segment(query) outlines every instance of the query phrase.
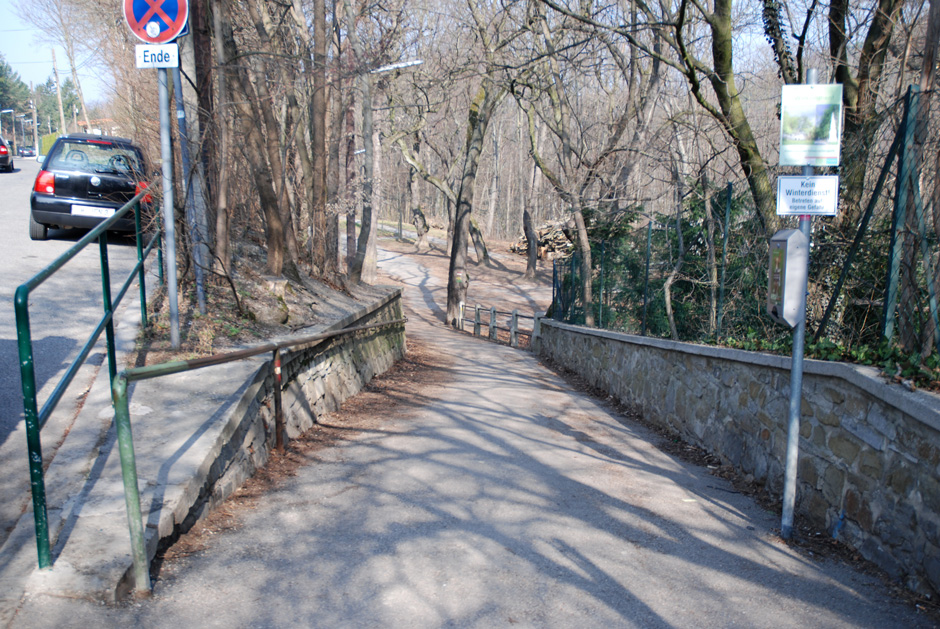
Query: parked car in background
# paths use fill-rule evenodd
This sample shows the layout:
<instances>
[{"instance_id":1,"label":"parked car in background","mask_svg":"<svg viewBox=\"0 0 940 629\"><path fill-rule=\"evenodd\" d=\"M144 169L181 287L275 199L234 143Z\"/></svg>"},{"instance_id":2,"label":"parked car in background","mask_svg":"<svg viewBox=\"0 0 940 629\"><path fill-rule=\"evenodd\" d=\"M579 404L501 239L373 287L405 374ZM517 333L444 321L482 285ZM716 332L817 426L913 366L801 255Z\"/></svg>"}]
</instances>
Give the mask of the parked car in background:
<instances>
[{"instance_id":1,"label":"parked car in background","mask_svg":"<svg viewBox=\"0 0 940 629\"><path fill-rule=\"evenodd\" d=\"M5 170L8 172L13 172L14 168L14 157L11 150L11 146L4 138L0 137L0 169Z\"/></svg>"},{"instance_id":2,"label":"parked car in background","mask_svg":"<svg viewBox=\"0 0 940 629\"><path fill-rule=\"evenodd\" d=\"M18 153L20 157L35 157L36 153L33 147L26 146L18 148Z\"/></svg>"},{"instance_id":3,"label":"parked car in background","mask_svg":"<svg viewBox=\"0 0 940 629\"><path fill-rule=\"evenodd\" d=\"M71 134L57 139L43 160L30 197L31 207L29 234L32 240L46 240L49 227L90 229L111 216L137 194L147 187L146 174L150 172L143 151L129 139L87 134ZM134 232L136 227L132 213L114 224L115 231ZM145 197L145 210L149 211L150 198Z\"/></svg>"}]
</instances>

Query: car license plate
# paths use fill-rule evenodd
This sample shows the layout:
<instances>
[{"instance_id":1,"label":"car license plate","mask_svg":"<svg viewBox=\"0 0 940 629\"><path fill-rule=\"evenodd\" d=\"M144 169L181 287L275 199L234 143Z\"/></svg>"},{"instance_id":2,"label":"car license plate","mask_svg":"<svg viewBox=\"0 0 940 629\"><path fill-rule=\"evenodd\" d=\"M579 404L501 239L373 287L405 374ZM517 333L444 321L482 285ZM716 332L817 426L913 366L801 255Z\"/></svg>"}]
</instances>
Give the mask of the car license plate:
<instances>
[{"instance_id":1,"label":"car license plate","mask_svg":"<svg viewBox=\"0 0 940 629\"><path fill-rule=\"evenodd\" d=\"M106 218L112 216L115 212L115 208L105 208L93 206L77 205L71 205L71 211L72 215Z\"/></svg>"}]
</instances>

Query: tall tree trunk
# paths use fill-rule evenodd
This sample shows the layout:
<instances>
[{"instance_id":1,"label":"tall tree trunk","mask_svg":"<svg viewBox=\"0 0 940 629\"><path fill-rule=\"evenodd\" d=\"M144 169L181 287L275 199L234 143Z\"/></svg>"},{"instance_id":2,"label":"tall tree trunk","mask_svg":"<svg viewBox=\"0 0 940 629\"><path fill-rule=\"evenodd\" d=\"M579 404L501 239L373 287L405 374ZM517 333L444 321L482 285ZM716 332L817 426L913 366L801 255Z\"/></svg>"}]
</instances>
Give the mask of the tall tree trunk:
<instances>
[{"instance_id":1,"label":"tall tree trunk","mask_svg":"<svg viewBox=\"0 0 940 629\"><path fill-rule=\"evenodd\" d=\"M927 30L925 38L925 48L920 83L920 89L924 92L932 91L935 85L937 64L938 50L940 46L940 0L930 0L930 7Z\"/></svg>"},{"instance_id":2,"label":"tall tree trunk","mask_svg":"<svg viewBox=\"0 0 940 629\"><path fill-rule=\"evenodd\" d=\"M443 202L445 209L447 222L446 252L449 257L453 249L454 238L456 219L455 209L457 205L457 199L451 200L450 197L445 196Z\"/></svg>"},{"instance_id":3,"label":"tall tree trunk","mask_svg":"<svg viewBox=\"0 0 940 629\"><path fill-rule=\"evenodd\" d=\"M357 249L349 275L350 281L356 283L367 281L370 275L374 275L375 259L369 260L367 254L369 250L370 240L374 240L373 191L374 155L373 134L374 130L371 76L363 66L364 55L356 33L356 17L350 0L343 0L346 12L348 40L355 57L359 75L358 80L361 97L362 123L362 135L364 147L364 172L362 188L362 222L357 243Z\"/></svg>"},{"instance_id":4,"label":"tall tree trunk","mask_svg":"<svg viewBox=\"0 0 940 629\"><path fill-rule=\"evenodd\" d=\"M500 164L499 141L499 126L497 125L493 137L493 174L490 183L490 187L489 202L486 225L486 234L488 238L494 238L493 234L494 222L498 197L500 180L499 176L501 164Z\"/></svg>"},{"instance_id":5,"label":"tall tree trunk","mask_svg":"<svg viewBox=\"0 0 940 629\"><path fill-rule=\"evenodd\" d=\"M286 247L284 239L284 230L269 164L258 150L251 149L242 151L248 160L265 220L265 226L267 253L267 272L278 277L283 273L286 255ZM233 101L238 109L237 124L248 147L264 147L264 142L257 121L260 116L252 91L251 83L246 67L237 65L232 67L234 81L232 87ZM221 33L226 59L239 58L230 23L223 17Z\"/></svg>"},{"instance_id":6,"label":"tall tree trunk","mask_svg":"<svg viewBox=\"0 0 940 629\"><path fill-rule=\"evenodd\" d=\"M538 245L538 240L536 231L533 226L531 214L528 208L523 210L523 227L527 245L527 267L524 275L524 279L531 280L535 279L537 271Z\"/></svg>"},{"instance_id":7,"label":"tall tree trunk","mask_svg":"<svg viewBox=\"0 0 940 629\"><path fill-rule=\"evenodd\" d=\"M229 234L229 210L227 201L228 187L228 178L229 122L226 104L229 100L227 84L227 64L222 39L222 28L223 0L214 0L212 11L215 49L218 69L217 74L218 105L216 109L216 116L219 134L218 177L216 200L216 217L215 236L216 258L222 274L231 275L231 256Z\"/></svg>"},{"instance_id":8,"label":"tall tree trunk","mask_svg":"<svg viewBox=\"0 0 940 629\"><path fill-rule=\"evenodd\" d=\"M581 253L582 296L585 318L585 325L592 328L595 324L593 309L593 281L592 256L589 237L581 208L574 208L573 213L578 240L578 247Z\"/></svg>"},{"instance_id":9,"label":"tall tree trunk","mask_svg":"<svg viewBox=\"0 0 940 629\"><path fill-rule=\"evenodd\" d=\"M254 146L263 147L268 160L281 225L284 230L284 240L292 260L301 260L299 248L294 234L286 189L286 180L280 142L278 136L279 125L274 114L274 97L268 89L266 78L269 72L264 65L254 71L248 70L253 76L251 84L257 92L257 99L251 98L256 122L259 118L264 121L264 131L257 134L264 144ZM246 94L253 94L250 90ZM260 107L259 103L266 103Z\"/></svg>"},{"instance_id":10,"label":"tall tree trunk","mask_svg":"<svg viewBox=\"0 0 940 629\"><path fill-rule=\"evenodd\" d=\"M53 70L55 78L59 113L59 126L58 133L64 136L67 132L67 127L62 98L62 89L56 64L55 55L55 49L51 48L53 64Z\"/></svg>"},{"instance_id":11,"label":"tall tree trunk","mask_svg":"<svg viewBox=\"0 0 940 629\"><path fill-rule=\"evenodd\" d=\"M331 85L331 98L330 109L331 121L328 148L327 195L327 236L326 240L327 274L334 276L339 276L341 265L339 241L339 215L336 209L340 206L339 191L341 173L340 164L341 147L346 109L344 103L343 86L340 80L341 70L340 62L334 64L334 79ZM332 21L334 28L335 59L342 59L343 51L340 25L337 14L337 0L331 0Z\"/></svg>"},{"instance_id":12,"label":"tall tree trunk","mask_svg":"<svg viewBox=\"0 0 940 629\"><path fill-rule=\"evenodd\" d=\"M77 67L75 62L75 58L74 48L70 40L67 46L65 47L75 88L78 97L83 119L86 125L86 132L91 133L92 131L83 93L77 71Z\"/></svg>"},{"instance_id":13,"label":"tall tree trunk","mask_svg":"<svg viewBox=\"0 0 940 629\"><path fill-rule=\"evenodd\" d=\"M854 19L849 0L831 0L828 24L830 44L830 57L834 65L835 82L843 84L843 103L845 111L845 121L842 141L843 145L840 205L838 224L842 230L852 230L857 226L862 210L861 206L868 161L880 121L876 109L887 51L898 14L903 4L903 0L877 0L872 12L869 29L857 58L857 75L852 76L848 58L847 22Z\"/></svg>"},{"instance_id":14,"label":"tall tree trunk","mask_svg":"<svg viewBox=\"0 0 940 629\"><path fill-rule=\"evenodd\" d=\"M533 222L532 212L528 209L536 203L537 178L539 170L536 164L532 165L529 189L529 193L520 195L524 197L523 204L523 229L528 248L527 263L526 271L524 275L525 279L534 280L537 274L537 261L539 256L538 245L538 235ZM520 189L522 186L522 182L520 182Z\"/></svg>"},{"instance_id":15,"label":"tall tree trunk","mask_svg":"<svg viewBox=\"0 0 940 629\"><path fill-rule=\"evenodd\" d=\"M292 215L288 201L286 176L284 161L282 157L281 142L277 132L280 127L274 114L274 97L268 88L267 78L270 70L269 65L258 60L253 77L249 75L251 66L249 65L245 76L248 83L243 82L243 89L246 94L252 94L252 85L257 92L259 98L251 100L255 120L263 120L266 133L257 135L263 139L263 143L254 146L263 147L268 159L272 183L275 188L275 197L280 218L279 223L284 231L283 237L290 262L290 273L295 274L294 264L302 259L293 226ZM250 2L245 5L265 50L272 56L277 53L269 33L274 29L266 12L259 12L255 5ZM284 68L280 67L280 72L284 73ZM288 95L288 104L292 96Z\"/></svg>"},{"instance_id":16,"label":"tall tree trunk","mask_svg":"<svg viewBox=\"0 0 940 629\"><path fill-rule=\"evenodd\" d=\"M346 245L347 253L346 258L347 274L350 274L357 251L356 230L356 180L357 174L355 154L355 125L354 114L355 94L351 82L349 83L347 108L345 117L346 133L345 175L346 191L345 199L347 204L346 223Z\"/></svg>"},{"instance_id":17,"label":"tall tree trunk","mask_svg":"<svg viewBox=\"0 0 940 629\"><path fill-rule=\"evenodd\" d=\"M456 325L459 315L460 304L465 302L469 283L466 267L466 262L474 188L487 128L493 114L506 93L495 85L491 77L486 76L471 105L468 120L468 139L465 151L465 159L455 213L453 245L451 249L447 291L446 322L451 325Z\"/></svg>"},{"instance_id":18,"label":"tall tree trunk","mask_svg":"<svg viewBox=\"0 0 940 629\"><path fill-rule=\"evenodd\" d=\"M311 103L311 133L313 164L313 195L310 220L313 230L313 256L312 263L316 273L323 275L328 271L327 249L326 190L327 179L326 122L327 109L326 60L327 40L325 0L313 0L314 42L313 67L313 93Z\"/></svg>"},{"instance_id":19,"label":"tall tree trunk","mask_svg":"<svg viewBox=\"0 0 940 629\"><path fill-rule=\"evenodd\" d=\"M415 227L417 236L415 244L416 251L420 251L422 247L428 247L428 226L426 218L421 208L419 182L420 181L417 170L414 166L410 166L408 183L409 191L411 215L411 222ZM413 137L412 151L416 159L420 160L420 153L421 145L418 133L416 132Z\"/></svg>"},{"instance_id":20,"label":"tall tree trunk","mask_svg":"<svg viewBox=\"0 0 940 629\"><path fill-rule=\"evenodd\" d=\"M938 62L938 47L940 47L940 0L930 0L930 7L926 37L926 42L920 82L921 92L932 92L936 85L936 74ZM932 207L934 228L935 233L940 238L940 182L934 182ZM940 173L940 152L937 152L934 173ZM940 290L940 265L937 265L937 274L936 285Z\"/></svg>"},{"instance_id":21,"label":"tall tree trunk","mask_svg":"<svg viewBox=\"0 0 940 629\"><path fill-rule=\"evenodd\" d=\"M215 254L222 274L231 276L232 266L232 255L229 243L228 175L229 123L226 104L229 100L226 76L227 68L224 48L222 44L222 26L223 0L214 0L212 8L212 26L214 33L215 52L218 65L218 87L219 99L216 111L216 118L219 130L219 154L218 158L219 174L218 188L216 192L215 221Z\"/></svg>"},{"instance_id":22,"label":"tall tree trunk","mask_svg":"<svg viewBox=\"0 0 940 629\"><path fill-rule=\"evenodd\" d=\"M492 262L489 256L485 242L484 236L474 220L471 217L470 224L470 233L477 256L477 262L485 264L487 266L492 266Z\"/></svg>"},{"instance_id":23,"label":"tall tree trunk","mask_svg":"<svg viewBox=\"0 0 940 629\"><path fill-rule=\"evenodd\" d=\"M498 197L499 183L499 174L495 169L490 182L486 226L485 234L489 237L493 238L494 224Z\"/></svg>"},{"instance_id":24,"label":"tall tree trunk","mask_svg":"<svg viewBox=\"0 0 940 629\"><path fill-rule=\"evenodd\" d=\"M776 201L773 187L764 161L744 110L739 91L736 86L733 62L733 37L731 0L715 0L715 11L708 19L712 35L712 54L715 72L709 74L710 83L717 96L721 112L717 117L733 140L759 216L763 224L765 235L769 236L777 231ZM696 87L697 79L692 91L700 103L707 103L704 96ZM713 113L713 108L707 107Z\"/></svg>"}]
</instances>

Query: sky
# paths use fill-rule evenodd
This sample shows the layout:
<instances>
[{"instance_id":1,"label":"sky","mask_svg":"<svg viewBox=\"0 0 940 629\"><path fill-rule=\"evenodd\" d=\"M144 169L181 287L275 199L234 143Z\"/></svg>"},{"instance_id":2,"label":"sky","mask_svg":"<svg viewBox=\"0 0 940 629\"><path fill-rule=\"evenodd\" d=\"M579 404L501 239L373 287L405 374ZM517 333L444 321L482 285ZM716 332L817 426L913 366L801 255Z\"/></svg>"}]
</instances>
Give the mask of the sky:
<instances>
[{"instance_id":1,"label":"sky","mask_svg":"<svg viewBox=\"0 0 940 629\"><path fill-rule=\"evenodd\" d=\"M51 45L39 39L40 32L27 23L21 21L12 8L20 0L0 0L0 50L5 60L28 86L31 80L34 85L44 83L53 73ZM78 58L79 77L86 100L89 103L102 99L105 91L100 78L87 63L88 59ZM72 76L63 47L55 46L56 62L62 81ZM118 0L114 0L117 12L119 9Z\"/></svg>"}]
</instances>

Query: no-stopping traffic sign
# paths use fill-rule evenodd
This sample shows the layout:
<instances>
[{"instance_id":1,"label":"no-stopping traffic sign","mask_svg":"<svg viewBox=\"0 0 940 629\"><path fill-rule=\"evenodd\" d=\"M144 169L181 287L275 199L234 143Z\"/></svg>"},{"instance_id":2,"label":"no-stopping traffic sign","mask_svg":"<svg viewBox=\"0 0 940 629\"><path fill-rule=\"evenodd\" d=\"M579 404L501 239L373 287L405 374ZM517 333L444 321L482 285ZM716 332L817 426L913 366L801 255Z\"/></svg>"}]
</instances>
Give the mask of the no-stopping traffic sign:
<instances>
[{"instance_id":1,"label":"no-stopping traffic sign","mask_svg":"<svg viewBox=\"0 0 940 629\"><path fill-rule=\"evenodd\" d=\"M182 33L186 26L188 18L188 0L123 0L123 10L125 19L133 33L144 42L151 44L162 44L171 42Z\"/></svg>"}]
</instances>

